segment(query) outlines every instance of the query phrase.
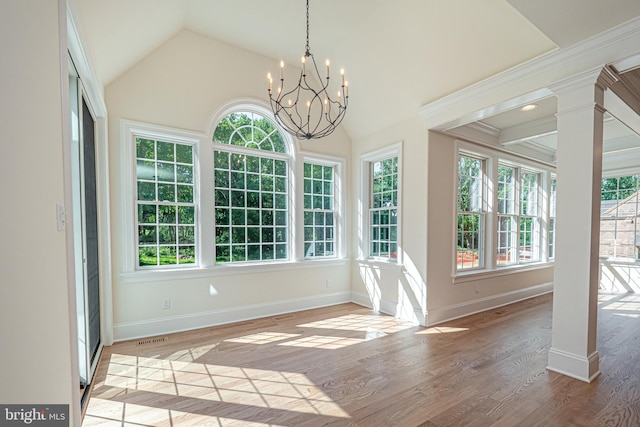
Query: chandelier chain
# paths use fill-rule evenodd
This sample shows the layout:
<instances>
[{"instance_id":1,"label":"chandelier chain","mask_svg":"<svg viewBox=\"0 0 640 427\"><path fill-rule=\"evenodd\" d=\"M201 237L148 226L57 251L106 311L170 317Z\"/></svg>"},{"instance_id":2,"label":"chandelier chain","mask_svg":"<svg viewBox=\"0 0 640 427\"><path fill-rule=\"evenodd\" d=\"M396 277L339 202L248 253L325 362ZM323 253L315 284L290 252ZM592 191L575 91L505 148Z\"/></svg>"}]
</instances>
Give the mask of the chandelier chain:
<instances>
[{"instance_id":1,"label":"chandelier chain","mask_svg":"<svg viewBox=\"0 0 640 427\"><path fill-rule=\"evenodd\" d=\"M306 5L306 39L305 54L307 57L310 52L309 35L309 0L307 0Z\"/></svg>"}]
</instances>

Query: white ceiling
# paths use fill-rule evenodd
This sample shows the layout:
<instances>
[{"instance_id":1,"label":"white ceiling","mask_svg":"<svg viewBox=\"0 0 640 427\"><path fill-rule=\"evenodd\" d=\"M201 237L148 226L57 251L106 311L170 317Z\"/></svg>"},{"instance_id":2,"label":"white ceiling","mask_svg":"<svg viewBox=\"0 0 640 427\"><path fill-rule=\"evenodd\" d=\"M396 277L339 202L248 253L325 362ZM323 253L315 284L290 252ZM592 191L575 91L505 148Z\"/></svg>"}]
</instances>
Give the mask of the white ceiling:
<instances>
[{"instance_id":1,"label":"white ceiling","mask_svg":"<svg viewBox=\"0 0 640 427\"><path fill-rule=\"evenodd\" d=\"M514 0L508 0L510 4L551 39L560 48L568 46L620 24L625 22L634 17L640 15L640 1L636 0Z\"/></svg>"},{"instance_id":2,"label":"white ceiling","mask_svg":"<svg viewBox=\"0 0 640 427\"><path fill-rule=\"evenodd\" d=\"M350 89L350 104L344 125L351 138L359 138L407 119L414 119L420 106L542 54L590 36L640 15L640 1L636 0L375 0L310 0L310 46L317 59L323 62L328 57L336 68L345 67ZM190 30L272 58L275 70L280 59L290 64L298 64L305 46L305 1L298 0L70 0L91 61L100 81L107 86L182 29ZM256 79L263 80L268 70L256 70Z\"/></svg>"}]
</instances>

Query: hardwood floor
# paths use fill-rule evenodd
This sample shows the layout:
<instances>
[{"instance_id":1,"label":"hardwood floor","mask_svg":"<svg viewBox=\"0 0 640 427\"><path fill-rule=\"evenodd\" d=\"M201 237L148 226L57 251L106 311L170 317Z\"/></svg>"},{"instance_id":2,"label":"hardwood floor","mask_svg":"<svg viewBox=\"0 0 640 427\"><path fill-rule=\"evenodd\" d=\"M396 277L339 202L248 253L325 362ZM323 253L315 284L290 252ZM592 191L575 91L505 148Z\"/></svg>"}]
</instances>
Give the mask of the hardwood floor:
<instances>
[{"instance_id":1,"label":"hardwood floor","mask_svg":"<svg viewBox=\"0 0 640 427\"><path fill-rule=\"evenodd\" d=\"M411 325L353 304L348 304L171 335L157 339L120 343L104 350L83 425L150 426L206 425L213 426L462 426L640 426L640 296L634 294L600 295L598 342L601 374L591 385L545 370L551 338L551 294L428 328Z\"/></svg>"}]
</instances>

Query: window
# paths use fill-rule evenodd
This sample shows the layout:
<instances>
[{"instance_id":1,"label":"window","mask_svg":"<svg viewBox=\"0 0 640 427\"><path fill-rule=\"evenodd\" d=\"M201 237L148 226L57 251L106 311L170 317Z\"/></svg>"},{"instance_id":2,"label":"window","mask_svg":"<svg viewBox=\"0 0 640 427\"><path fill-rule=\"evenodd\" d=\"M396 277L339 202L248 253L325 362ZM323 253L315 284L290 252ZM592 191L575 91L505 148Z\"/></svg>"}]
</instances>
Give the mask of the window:
<instances>
[{"instance_id":1,"label":"window","mask_svg":"<svg viewBox=\"0 0 640 427\"><path fill-rule=\"evenodd\" d=\"M400 197L401 143L397 143L389 147L362 156L363 200L367 210L363 230L366 230L365 244L361 255L379 260L397 262L400 232L399 216Z\"/></svg>"},{"instance_id":2,"label":"window","mask_svg":"<svg viewBox=\"0 0 640 427\"><path fill-rule=\"evenodd\" d=\"M152 277L159 271L179 277L198 276L224 263L220 271L238 271L253 269L252 265L270 263L269 269L291 268L281 264L311 260L328 263L345 258L344 240L344 159L318 153L298 152L292 139L267 118L268 109L243 102L231 103L212 123L209 134L122 120L121 125L123 182L128 183L123 187L122 219L127 235L120 252L124 275L131 273L131 281L138 281L141 275Z\"/></svg>"},{"instance_id":3,"label":"window","mask_svg":"<svg viewBox=\"0 0 640 427\"><path fill-rule=\"evenodd\" d=\"M639 212L639 205L638 194L640 181L638 175L602 179L601 186L600 252L600 256L605 257L635 259L639 258L640 236L640 230L637 225Z\"/></svg>"},{"instance_id":4,"label":"window","mask_svg":"<svg viewBox=\"0 0 640 427\"><path fill-rule=\"evenodd\" d=\"M555 232L556 210L556 190L557 182L555 177L552 176L550 186L550 196L549 219L549 225L548 248L548 259L555 259Z\"/></svg>"},{"instance_id":5,"label":"window","mask_svg":"<svg viewBox=\"0 0 640 427\"><path fill-rule=\"evenodd\" d=\"M527 262L538 261L540 258L539 244L540 240L539 236L540 222L539 201L539 193L538 188L540 179L538 173L520 169L520 208L519 227L520 233L519 237L518 258L519 262Z\"/></svg>"},{"instance_id":6,"label":"window","mask_svg":"<svg viewBox=\"0 0 640 427\"><path fill-rule=\"evenodd\" d=\"M498 168L498 222L497 257L496 264L499 265L511 264L515 263L515 258L517 250L516 243L517 234L516 233L515 198L515 169L510 167L500 166Z\"/></svg>"},{"instance_id":7,"label":"window","mask_svg":"<svg viewBox=\"0 0 640 427\"><path fill-rule=\"evenodd\" d=\"M304 258L332 257L336 255L336 223L337 217L335 197L335 166L309 162L304 162L304 169Z\"/></svg>"},{"instance_id":8,"label":"window","mask_svg":"<svg viewBox=\"0 0 640 427\"><path fill-rule=\"evenodd\" d=\"M189 264L196 263L195 239L196 233L196 213L194 178L194 151L192 145L137 137L135 141L136 153L136 196L138 238L137 245L137 263L138 267Z\"/></svg>"},{"instance_id":9,"label":"window","mask_svg":"<svg viewBox=\"0 0 640 427\"><path fill-rule=\"evenodd\" d=\"M288 223L289 189L289 157L284 139L272 122L257 113L249 112L237 112L224 117L216 127L213 137L214 144L215 260L224 263L275 260L285 260L289 258L289 227Z\"/></svg>"},{"instance_id":10,"label":"window","mask_svg":"<svg viewBox=\"0 0 640 427\"><path fill-rule=\"evenodd\" d=\"M538 193L539 173L512 166L498 165L498 240L496 265L509 265L540 260L539 240L540 226L540 212L538 200Z\"/></svg>"},{"instance_id":11,"label":"window","mask_svg":"<svg viewBox=\"0 0 640 427\"><path fill-rule=\"evenodd\" d=\"M484 228L485 216L483 210L483 205L485 200L483 183L484 163L482 159L460 154L458 164L458 190L457 213L457 256L456 266L457 270L464 270L483 267L484 263Z\"/></svg>"},{"instance_id":12,"label":"window","mask_svg":"<svg viewBox=\"0 0 640 427\"><path fill-rule=\"evenodd\" d=\"M509 265L540 260L539 241L540 216L538 198L538 189L540 177L539 173L513 166L499 165L498 167L497 254L496 265Z\"/></svg>"},{"instance_id":13,"label":"window","mask_svg":"<svg viewBox=\"0 0 640 427\"><path fill-rule=\"evenodd\" d=\"M457 141L457 175L456 214L455 226L452 230L456 244L454 259L453 283L472 281L477 277L490 277L499 269L503 275L518 271L520 266L537 269L540 261L553 261L555 253L555 202L556 180L552 168L542 163L464 141Z\"/></svg>"}]
</instances>

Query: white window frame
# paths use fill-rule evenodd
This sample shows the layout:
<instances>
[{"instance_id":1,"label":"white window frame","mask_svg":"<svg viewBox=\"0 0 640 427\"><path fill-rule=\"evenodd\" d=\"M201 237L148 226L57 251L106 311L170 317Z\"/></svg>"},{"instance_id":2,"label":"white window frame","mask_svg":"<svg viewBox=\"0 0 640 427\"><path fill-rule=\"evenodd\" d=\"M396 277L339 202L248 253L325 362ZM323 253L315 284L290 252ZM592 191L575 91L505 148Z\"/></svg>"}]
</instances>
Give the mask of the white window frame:
<instances>
[{"instance_id":1,"label":"white window frame","mask_svg":"<svg viewBox=\"0 0 640 427\"><path fill-rule=\"evenodd\" d=\"M496 195L497 199L496 210L497 227L496 228L496 251L494 252L495 264L498 268L512 266L518 264L519 244L519 213L520 205L519 192L520 176L518 167L510 164L505 164L499 161L498 164L498 179L496 182ZM512 183L509 197L504 199L500 199L500 168L512 169ZM510 252L513 251L512 256L513 261L509 262L499 263L500 249L506 249ZM501 234L509 235L510 245L504 248L500 246L501 238ZM501 229L501 219L508 219L510 225L509 231L505 231ZM510 210L503 212L499 211L502 200L504 200L505 205L510 205Z\"/></svg>"},{"instance_id":2,"label":"white window frame","mask_svg":"<svg viewBox=\"0 0 640 427\"><path fill-rule=\"evenodd\" d=\"M346 169L346 162L343 158L322 154L307 152L301 152L301 159L297 172L300 179L299 187L300 189L297 199L297 205L303 207L298 212L297 224L299 224L299 228L297 233L301 238L301 243L297 254L297 259L314 262L320 262L335 259L341 259L346 257L346 242L345 233L346 229L345 200L345 183L344 172ZM304 164L309 163L326 166L333 167L334 173L333 193L334 213L335 217L334 222L335 230L334 255L329 257L306 257L304 251Z\"/></svg>"},{"instance_id":3,"label":"white window frame","mask_svg":"<svg viewBox=\"0 0 640 427\"><path fill-rule=\"evenodd\" d=\"M348 263L346 245L346 214L345 189L346 159L328 155L299 151L299 142L292 139L288 148L288 230L288 260L216 264L214 251L215 233L213 217L214 213L214 185L212 180L214 167L212 135L219 120L235 111L253 111L269 118L268 107L255 100L239 99L222 106L212 117L205 133L194 132L124 119L120 120L120 185L123 195L120 204L115 207L120 213L123 235L113 243L119 248L121 264L120 272L122 283L135 283L188 278L200 278L244 274L257 271L262 272L312 268L319 263L329 266L342 266ZM137 244L138 234L136 224L137 219L136 196L136 137L172 142L194 144L195 169L194 178L194 200L196 204L196 240L195 247L197 263L155 268L137 268ZM336 257L304 259L302 238L303 210L302 206L303 174L304 158L336 167L335 198L338 220L336 224ZM255 156L254 151L246 150ZM236 147L242 152L243 147Z\"/></svg>"},{"instance_id":4,"label":"white window frame","mask_svg":"<svg viewBox=\"0 0 640 427\"><path fill-rule=\"evenodd\" d=\"M121 124L122 158L124 167L122 168L123 190L124 199L122 205L122 215L123 229L128 231L128 243L123 245L122 256L122 264L124 272L178 270L184 270L203 266L203 255L201 250L202 232L200 225L200 189L199 168L200 150L204 136L202 134L142 123L127 120L123 120ZM137 138L157 140L173 143L190 145L193 147L194 167L195 242L196 264L181 264L158 266L138 266L137 197L137 181L136 142Z\"/></svg>"},{"instance_id":5,"label":"white window frame","mask_svg":"<svg viewBox=\"0 0 640 427\"><path fill-rule=\"evenodd\" d=\"M549 181L549 185L547 194L549 195L549 200L547 228L547 260L554 260L555 258L556 247L555 243L556 227L556 220L557 178L555 174L551 174ZM554 182L555 184L555 190L554 187Z\"/></svg>"},{"instance_id":6,"label":"white window frame","mask_svg":"<svg viewBox=\"0 0 640 427\"><path fill-rule=\"evenodd\" d=\"M496 265L500 268L540 262L543 258L542 231L543 224L542 207L542 190L543 171L531 167L517 162L498 160L498 168L505 167L514 170L513 207L512 212L498 212L499 202L496 206L496 218L505 217L511 218L515 225L514 233L515 237L515 244L511 247L515 250L514 259L511 263L498 264L496 259ZM523 174L533 174L536 178L533 189L536 200L535 199L534 213L523 213ZM522 260L523 249L520 243L522 231L522 223L523 219L531 219L532 229L530 230L531 236L533 260ZM496 238L497 245L501 239ZM496 249L495 257L499 255ZM499 191L497 191L496 197L499 196ZM500 187L496 185L497 190Z\"/></svg>"},{"instance_id":7,"label":"white window frame","mask_svg":"<svg viewBox=\"0 0 640 427\"><path fill-rule=\"evenodd\" d=\"M485 269L488 259L486 250L487 246L487 231L488 227L487 220L488 205L487 172L490 161L486 156L472 152L458 149L456 167L455 206L456 218L456 243L455 247L456 257L456 261L454 268L456 272L466 272ZM459 192L459 161L461 157L477 160L481 162L480 179L480 206L478 211L460 211L458 206ZM458 215L477 214L479 217L479 223L480 243L478 247L478 265L465 268L463 263L463 268L458 268L457 258L458 258L457 240L458 234Z\"/></svg>"},{"instance_id":8,"label":"white window frame","mask_svg":"<svg viewBox=\"0 0 640 427\"><path fill-rule=\"evenodd\" d=\"M602 237L603 233L602 223L612 222L614 225L614 231L613 256L601 253L599 258L631 263L637 263L640 259L638 255L638 246L634 245L636 247L633 257L623 256L618 255L618 247L626 245L618 245L619 236L624 235L624 231L618 229L619 222L630 223L634 224L634 235L636 235L640 229L637 219L640 212L640 203L636 200L635 214L621 214L616 209L616 215L610 216L602 216L602 205L600 209L600 223L601 225L599 234L600 240L599 249L599 253L603 246L603 241ZM619 179L628 177L639 176L640 174L636 169L627 169L604 175L601 180L610 179ZM636 181L635 194L640 190L640 182ZM617 195L621 191L619 185L619 180L616 191ZM622 199L623 201L628 199L629 196ZM610 231L605 229L605 232Z\"/></svg>"},{"instance_id":9,"label":"white window frame","mask_svg":"<svg viewBox=\"0 0 640 427\"><path fill-rule=\"evenodd\" d=\"M460 140L455 140L455 163L453 176L455 193L453 200L453 217L451 234L453 245L451 256L452 268L452 283L461 283L506 275L531 270L550 267L554 260L548 258L548 247L546 238L548 234L549 208L550 204L544 201L548 198L551 176L555 177L555 170L554 166L532 159L519 156L505 150L498 149L484 145ZM497 265L498 225L498 164L534 172L539 174L537 187L539 231L537 237L537 250L540 255L537 261L518 262L506 265ZM484 202L486 211L486 223L484 252L485 262L484 268L461 270L457 270L457 212L458 171L457 167L459 156L467 154L477 158L486 159L486 175L485 186L487 198ZM518 189L514 213L520 214L520 194ZM519 247L519 222L517 222L517 242ZM519 173L516 182L516 187L521 186Z\"/></svg>"},{"instance_id":10,"label":"white window frame","mask_svg":"<svg viewBox=\"0 0 640 427\"><path fill-rule=\"evenodd\" d=\"M393 264L402 265L403 261L402 228L402 191L403 161L402 150L403 142L400 141L385 147L363 154L360 158L361 205L359 219L360 241L362 244L359 249L358 258L363 260ZM397 203L396 209L397 215L397 226L396 245L397 249L396 259L381 257L372 257L370 251L371 246L370 225L370 214L372 198L372 164L379 161L387 159L393 157L397 157L398 161L398 168Z\"/></svg>"},{"instance_id":11,"label":"white window frame","mask_svg":"<svg viewBox=\"0 0 640 427\"><path fill-rule=\"evenodd\" d=\"M296 244L295 239L296 234L293 229L293 224L291 212L292 203L291 205L293 187L291 181L293 177L290 152L282 153L270 151L254 150L228 144L217 143L213 142L212 158L215 151L223 151L230 154L235 154L282 161L286 164L287 170L286 176L287 180L287 189L286 198L287 202L286 227L286 234L287 258L276 258L277 254L274 250L274 259L268 259L236 261L232 261L223 264L233 264L237 265L248 264L260 264L278 262L286 262L292 260L294 256ZM261 199L263 194L268 194L261 191L257 191ZM259 225L255 228L259 228L262 235L263 225ZM257 208L261 216L263 212L263 208ZM215 259L218 255L214 255L214 263L219 264ZM276 246L275 237L272 245ZM213 242L215 248L215 235ZM245 248L250 246L247 242ZM262 178L262 172L258 175ZM233 190L230 184L229 189ZM289 151L292 147L287 147ZM231 205L228 210L231 211ZM244 228L247 229L246 223ZM232 248L232 243L229 244ZM276 194L274 190L273 194Z\"/></svg>"}]
</instances>

